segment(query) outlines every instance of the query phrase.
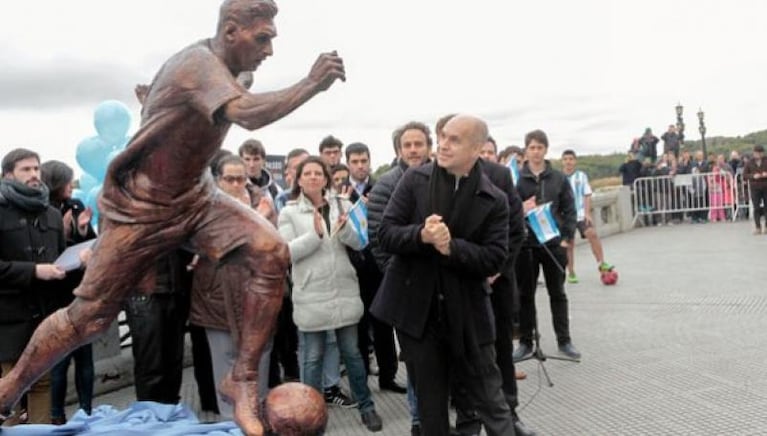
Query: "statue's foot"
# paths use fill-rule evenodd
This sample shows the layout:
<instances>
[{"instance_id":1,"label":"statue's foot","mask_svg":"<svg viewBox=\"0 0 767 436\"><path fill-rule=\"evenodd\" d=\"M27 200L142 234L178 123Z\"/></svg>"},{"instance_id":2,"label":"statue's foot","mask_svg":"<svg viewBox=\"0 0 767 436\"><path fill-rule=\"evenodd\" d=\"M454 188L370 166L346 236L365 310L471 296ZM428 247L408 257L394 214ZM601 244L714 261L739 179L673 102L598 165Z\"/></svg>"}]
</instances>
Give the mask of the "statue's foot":
<instances>
[{"instance_id":1,"label":"statue's foot","mask_svg":"<svg viewBox=\"0 0 767 436\"><path fill-rule=\"evenodd\" d=\"M12 408L9 408L4 407L0 408L0 426L2 426L5 422L6 421L14 417L15 414ZM0 432L2 431L1 429Z\"/></svg>"},{"instance_id":2,"label":"statue's foot","mask_svg":"<svg viewBox=\"0 0 767 436\"><path fill-rule=\"evenodd\" d=\"M12 418L14 415L13 407L14 403L8 400L8 395L7 393L10 388L8 385L9 378L0 378L0 426L6 421Z\"/></svg>"},{"instance_id":3,"label":"statue's foot","mask_svg":"<svg viewBox=\"0 0 767 436\"><path fill-rule=\"evenodd\" d=\"M247 436L262 436L264 433L263 427L258 417L258 389L257 382L253 381L237 381L233 379L230 372L222 381L220 386L219 391L225 399L233 405L234 409L234 419L242 431Z\"/></svg>"}]
</instances>

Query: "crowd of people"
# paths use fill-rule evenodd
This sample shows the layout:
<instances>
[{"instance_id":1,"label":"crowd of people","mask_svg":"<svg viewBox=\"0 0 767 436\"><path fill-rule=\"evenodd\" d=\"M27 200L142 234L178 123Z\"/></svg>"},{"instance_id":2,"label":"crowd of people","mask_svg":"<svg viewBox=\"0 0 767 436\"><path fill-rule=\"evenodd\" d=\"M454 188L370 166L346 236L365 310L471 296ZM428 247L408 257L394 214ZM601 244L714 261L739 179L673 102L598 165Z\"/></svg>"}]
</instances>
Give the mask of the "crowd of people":
<instances>
[{"instance_id":1,"label":"crowd of people","mask_svg":"<svg viewBox=\"0 0 767 436\"><path fill-rule=\"evenodd\" d=\"M592 244L596 272L609 270L590 217L588 179L575 169L575 152L564 154L570 163L562 173L546 160L550 141L541 129L527 133L523 147L510 147L499 153L484 121L474 116L453 113L437 120L433 133L423 122L411 121L393 130L394 158L390 169L376 181L372 178L369 146L328 136L319 143L316 156L299 147L286 154L283 190L265 168L266 149L258 140L247 140L234 155L220 149L231 124L255 130L283 117L346 76L342 59L334 52L321 54L306 77L284 90L258 94L248 92L254 69L271 54L276 6L271 0L224 0L215 37L195 43L177 53L160 70L151 84L135 88L142 107L142 125L125 150L112 161L99 200L99 234L93 249L81 249L77 266L65 268L55 262L67 247L94 239L91 211L72 198L73 171L62 162L42 161L35 150L15 149L3 155L0 188L0 424L15 425L22 416L18 400L25 392L28 423L65 422L63 400L68 362L74 359L79 405L88 414L93 402L93 356L88 344L104 332L123 309L131 330L136 399L174 404L179 401L185 334L189 330L201 408L235 421L247 436L276 430L259 404L277 384L299 380L322 394L327 405L358 410L362 426L370 432L382 431L385 419L377 411L369 380L376 371L378 390L402 396L409 403L412 435L444 436L449 434L532 435L519 418L516 362L531 356L539 327L535 299L539 270L543 270L559 352L575 361L582 356L571 336L565 280L576 229ZM542 241L529 230L524 215L547 203L561 234ZM367 238L349 220L350 211L364 203L368 211ZM407 367L406 386L398 382L399 361ZM348 378L349 393L341 389L342 362ZM456 407L456 423L449 423L449 402ZM315 408L292 411L291 421ZM512 340L515 328L520 338L516 351ZM571 267L569 281L578 281Z\"/></svg>"},{"instance_id":2,"label":"crowd of people","mask_svg":"<svg viewBox=\"0 0 767 436\"><path fill-rule=\"evenodd\" d=\"M694 152L682 147L683 138L678 135L674 125L670 125L667 132L661 137L663 141L663 153L657 155L657 145L660 139L653 135L651 129L647 128L643 136L634 140L625 161L619 168L623 184L635 190L634 194L636 213L642 214L646 225L678 224L686 220L695 223L720 222L753 215L755 235L765 233L761 218L765 215L764 208L767 204L765 189L767 185L763 145L755 145L750 154L742 154L735 149L727 156L723 154L710 154L706 157L701 149ZM753 211L746 207L750 201Z\"/></svg>"},{"instance_id":3,"label":"crowd of people","mask_svg":"<svg viewBox=\"0 0 767 436\"><path fill-rule=\"evenodd\" d=\"M448 115L436 122L436 148L429 126L413 120L392 132L395 154L391 168L374 181L370 150L363 142L345 145L333 135L321 140L315 156L300 148L289 151L284 162L284 190L265 167L267 151L259 140L245 140L236 154L220 149L208 166L221 193L258 212L287 241L292 267L284 282L285 291L279 316L258 366L259 398L284 381L301 381L322 392L328 406L358 409L364 426L371 431L382 430L383 419L376 410L367 378L376 373L379 390L408 395L413 434L478 434L483 424L488 434L534 434L517 417L517 380L525 376L513 366L533 353L532 335L537 327L535 301L538 271L542 268L551 302L553 323L560 351L568 357L581 358L570 337L564 266L568 267L568 282L577 284L571 243L576 229L592 243L598 271L608 270L590 215L590 188L586 174L576 169L575 151L564 152L564 173L552 168L546 157L549 139L542 130L528 133L524 147L499 152L483 121L464 115ZM189 332L201 408L232 420L233 408L217 389L237 359L238 324L231 322L242 298L241 283L228 266L180 248L156 261L152 292L135 292L122 303L131 333L136 399L171 404L178 403L183 369L184 336ZM90 224L92 212L72 197L73 170L60 161L41 162L36 152L19 148L3 157L2 204L3 246L15 249L1 255L3 279L23 280L10 288L26 290L23 298L3 297L21 308L15 344L0 357L3 362L15 362L40 319L67 304L83 270L65 271L51 262L69 245L97 237ZM74 359L79 406L89 414L93 395L93 359L89 344L68 356L27 392L28 423L63 423L68 361ZM563 235L542 245L525 229L524 212L550 201ZM347 221L347 213L358 200L367 204L370 243L364 246ZM448 430L447 400L451 397L459 415L452 429ZM520 176L515 186L508 164L514 152ZM407 386L396 380L400 360L405 361ZM351 393L341 389L342 363ZM519 346L513 350L512 330L518 330ZM15 235L31 235L29 240L12 240ZM6 322L2 335L13 333ZM21 274L22 265L35 271ZM484 313L488 302L493 314Z\"/></svg>"}]
</instances>

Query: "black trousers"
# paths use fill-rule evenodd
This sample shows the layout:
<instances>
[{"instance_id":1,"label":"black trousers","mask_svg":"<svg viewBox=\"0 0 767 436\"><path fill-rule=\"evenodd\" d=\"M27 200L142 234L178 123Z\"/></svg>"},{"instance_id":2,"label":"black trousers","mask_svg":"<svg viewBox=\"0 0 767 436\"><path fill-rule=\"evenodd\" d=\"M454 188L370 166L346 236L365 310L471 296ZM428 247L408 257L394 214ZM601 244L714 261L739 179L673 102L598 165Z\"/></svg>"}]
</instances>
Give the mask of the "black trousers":
<instances>
[{"instance_id":1,"label":"black trousers","mask_svg":"<svg viewBox=\"0 0 767 436\"><path fill-rule=\"evenodd\" d=\"M492 286L491 301L495 317L496 337L495 345L496 357L496 363L501 373L503 394L513 416L517 416L515 410L518 405L518 391L513 358L513 321L519 309L519 299L515 268L520 249L518 246L510 255L507 261L508 269L507 273L498 277ZM458 392L454 394L457 415L456 428L460 434L474 435L480 433L481 423L473 405L469 405L459 399L466 398L463 391L464 386L456 386Z\"/></svg>"},{"instance_id":2,"label":"black trousers","mask_svg":"<svg viewBox=\"0 0 767 436\"><path fill-rule=\"evenodd\" d=\"M463 387L468 403L474 407L489 436L513 436L514 432L511 412L503 393L501 372L495 362L495 347L491 344L481 345L478 366L482 367L482 371L478 373L453 360L450 351L447 337L434 318L430 317L423 338L414 338L398 330L397 333L411 381L415 387L422 435L429 436L444 436L449 434L448 400L453 377Z\"/></svg>"},{"instance_id":3,"label":"black trousers","mask_svg":"<svg viewBox=\"0 0 767 436\"><path fill-rule=\"evenodd\" d=\"M537 316L535 302L535 295L539 270L542 267L546 285L548 291L554 329L558 345L562 345L571 341L569 327L568 300L564 288L565 274L564 270L567 264L567 257L565 249L557 244L548 246L523 247L516 265L516 269L520 291L520 342L530 346L533 341L533 330L537 325Z\"/></svg>"},{"instance_id":4,"label":"black trousers","mask_svg":"<svg viewBox=\"0 0 767 436\"><path fill-rule=\"evenodd\" d=\"M182 378L185 325L188 319L189 307L189 294L181 291L171 293L157 293L149 295L134 295L125 302L125 309L132 339L132 349L134 360L134 375L137 400L173 404L178 403Z\"/></svg>"},{"instance_id":5,"label":"black trousers","mask_svg":"<svg viewBox=\"0 0 767 436\"><path fill-rule=\"evenodd\" d=\"M292 319L293 307L292 300L288 293L283 300L281 309L278 315L270 361L269 387L272 388L282 383L283 379L281 375L287 380L296 380L300 379L297 353L298 343L297 328ZM282 374L280 370L280 364L282 367Z\"/></svg>"},{"instance_id":6,"label":"black trousers","mask_svg":"<svg viewBox=\"0 0 767 436\"><path fill-rule=\"evenodd\" d=\"M756 187L751 184L750 189L751 198L754 208L754 221L757 228L761 228L761 216L767 216L767 212L764 210L767 209L767 187L761 187L763 186Z\"/></svg>"},{"instance_id":7,"label":"black trousers","mask_svg":"<svg viewBox=\"0 0 767 436\"><path fill-rule=\"evenodd\" d=\"M360 350L367 373L370 374L370 361L369 352L371 345L375 353L376 359L379 369L379 383L386 383L394 381L398 367L398 361L396 348L394 338L394 331L392 327L380 321L371 315L369 311L370 307L375 296L375 291L369 288L363 289L361 286L361 298L363 302L364 310L363 316L358 324L358 346Z\"/></svg>"},{"instance_id":8,"label":"black trousers","mask_svg":"<svg viewBox=\"0 0 767 436\"><path fill-rule=\"evenodd\" d=\"M201 410L205 411L209 411L220 414L216 399L216 389L213 372L210 348L208 342L205 328L190 324L188 327L191 341L194 375L197 386Z\"/></svg>"}]
</instances>

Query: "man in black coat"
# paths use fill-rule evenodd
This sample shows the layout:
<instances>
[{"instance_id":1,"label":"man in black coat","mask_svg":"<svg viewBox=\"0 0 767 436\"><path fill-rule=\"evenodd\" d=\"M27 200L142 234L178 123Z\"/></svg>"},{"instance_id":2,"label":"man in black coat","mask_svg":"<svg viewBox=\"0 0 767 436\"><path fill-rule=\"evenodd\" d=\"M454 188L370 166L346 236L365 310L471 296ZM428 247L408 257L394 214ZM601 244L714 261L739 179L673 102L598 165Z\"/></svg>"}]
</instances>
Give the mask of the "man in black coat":
<instances>
[{"instance_id":1,"label":"man in black coat","mask_svg":"<svg viewBox=\"0 0 767 436\"><path fill-rule=\"evenodd\" d=\"M449 433L447 402L451 376L466 388L467 395L479 414L489 435L514 435L510 408L503 397L501 374L495 362L495 331L487 278L500 271L507 257L509 217L507 197L483 175L479 161L479 152L488 135L486 123L474 117L459 114L446 124L436 164L431 163L406 171L385 210L378 237L381 248L393 256L371 310L376 317L394 326L399 337L409 374L413 376L418 403L422 435L443 436Z\"/></svg>"},{"instance_id":2,"label":"man in black coat","mask_svg":"<svg viewBox=\"0 0 767 436\"><path fill-rule=\"evenodd\" d=\"M513 352L512 328L513 320L519 309L519 294L515 270L516 262L526 235L526 230L521 199L513 183L508 167L483 159L481 160L483 172L493 184L506 194L510 208L509 221L509 250L507 259L500 272L487 279L492 288L491 301L495 318L496 336L495 346L496 350L496 361L502 376L503 393L510 408L516 436L530 436L536 434L521 422L515 410L519 403L515 368L512 356ZM480 433L480 423L478 418L471 413L462 413L460 403L456 401L458 417L456 427L460 434L474 435Z\"/></svg>"},{"instance_id":3,"label":"man in black coat","mask_svg":"<svg viewBox=\"0 0 767 436\"><path fill-rule=\"evenodd\" d=\"M493 139L489 136L482 149L480 161L482 170L489 180L505 194L509 205L509 249L508 256L500 272L487 279L492 288L491 301L495 318L496 336L496 362L502 375L504 396L511 410L516 436L531 436L536 434L520 421L515 410L518 405L516 373L512 356L513 352L512 327L519 310L519 293L516 279L515 266L526 232L522 202L513 182L510 169L506 166L498 164L496 154L497 148ZM454 395L457 415L456 430L462 435L471 435L480 434L481 423L471 405L462 400L465 396L459 393ZM435 128L438 138L441 138L445 124L455 115L448 115L437 121Z\"/></svg>"},{"instance_id":4,"label":"man in black coat","mask_svg":"<svg viewBox=\"0 0 767 436\"><path fill-rule=\"evenodd\" d=\"M415 168L429 161L432 148L432 140L428 126L418 121L411 121L394 130L393 139L397 156L390 169L379 178L369 194L367 203L368 215L368 229L371 252L380 271L385 272L392 256L381 250L378 241L378 233L385 209L398 183L408 168ZM410 377L408 381L407 394L409 410L411 414L411 435L416 436L421 434L420 427L420 418L418 414L414 390ZM378 321L378 325L386 325L389 331L393 331L390 326Z\"/></svg>"},{"instance_id":5,"label":"man in black coat","mask_svg":"<svg viewBox=\"0 0 767 436\"><path fill-rule=\"evenodd\" d=\"M14 149L2 159L2 179L0 183L0 339L0 362L2 366L2 374L7 375L18 359L37 326L53 308L49 303L58 289L52 282L65 278L65 271L52 263L66 247L61 212L50 206L48 188L41 182L39 157L37 153L24 149ZM32 386L28 393L29 423L50 423L51 397L49 376L46 375ZM16 418L11 418L6 424L14 424Z\"/></svg>"}]
</instances>

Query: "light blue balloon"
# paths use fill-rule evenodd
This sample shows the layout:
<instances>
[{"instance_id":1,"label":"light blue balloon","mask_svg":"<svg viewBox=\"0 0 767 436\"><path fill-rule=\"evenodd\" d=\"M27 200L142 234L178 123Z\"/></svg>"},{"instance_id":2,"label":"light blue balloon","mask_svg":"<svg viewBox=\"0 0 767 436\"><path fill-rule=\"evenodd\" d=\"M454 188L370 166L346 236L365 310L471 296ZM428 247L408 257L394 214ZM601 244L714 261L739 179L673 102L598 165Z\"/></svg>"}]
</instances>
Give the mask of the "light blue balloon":
<instances>
[{"instance_id":1,"label":"light blue balloon","mask_svg":"<svg viewBox=\"0 0 767 436\"><path fill-rule=\"evenodd\" d=\"M79 181L79 188L83 193L84 196L87 196L87 193L89 193L93 187L97 186L100 182L95 178L89 174L85 173L80 176ZM82 201L85 198L81 198Z\"/></svg>"},{"instance_id":2,"label":"light blue balloon","mask_svg":"<svg viewBox=\"0 0 767 436\"><path fill-rule=\"evenodd\" d=\"M103 184L98 184L89 191L84 201L84 205L91 208L93 212L91 223L94 228L97 228L99 215L98 204L98 198L102 189Z\"/></svg>"},{"instance_id":3,"label":"light blue balloon","mask_svg":"<svg viewBox=\"0 0 767 436\"><path fill-rule=\"evenodd\" d=\"M117 143L114 147L113 145L113 150L124 150L129 141L130 141L131 137L127 136Z\"/></svg>"},{"instance_id":4,"label":"light blue balloon","mask_svg":"<svg viewBox=\"0 0 767 436\"><path fill-rule=\"evenodd\" d=\"M107 160L107 168L113 159L119 155L124 150L120 149L115 149L117 150L114 150L108 155Z\"/></svg>"},{"instance_id":5,"label":"light blue balloon","mask_svg":"<svg viewBox=\"0 0 767 436\"><path fill-rule=\"evenodd\" d=\"M116 100L108 100L99 104L96 109L94 115L94 124L100 138L113 148L124 145L124 141L131 124L131 117L130 112L127 106L121 102Z\"/></svg>"},{"instance_id":6,"label":"light blue balloon","mask_svg":"<svg viewBox=\"0 0 767 436\"><path fill-rule=\"evenodd\" d=\"M112 148L98 136L87 138L78 144L76 152L76 159L81 168L92 177L99 182L103 182L106 171L107 160Z\"/></svg>"},{"instance_id":7,"label":"light blue balloon","mask_svg":"<svg viewBox=\"0 0 767 436\"><path fill-rule=\"evenodd\" d=\"M73 189L72 193L72 197L79 200L83 202L83 205L86 198L86 192L81 189Z\"/></svg>"}]
</instances>

